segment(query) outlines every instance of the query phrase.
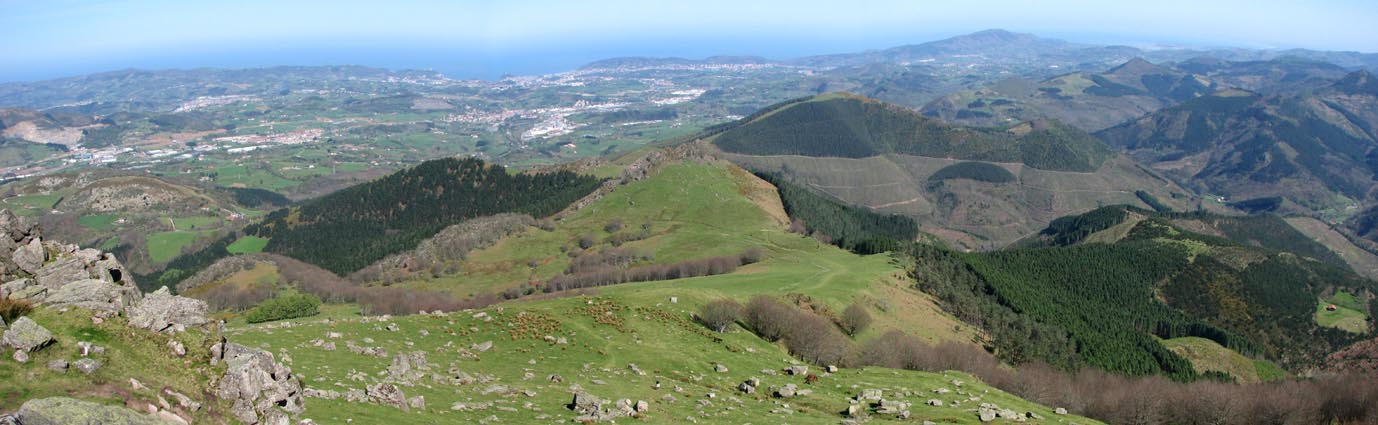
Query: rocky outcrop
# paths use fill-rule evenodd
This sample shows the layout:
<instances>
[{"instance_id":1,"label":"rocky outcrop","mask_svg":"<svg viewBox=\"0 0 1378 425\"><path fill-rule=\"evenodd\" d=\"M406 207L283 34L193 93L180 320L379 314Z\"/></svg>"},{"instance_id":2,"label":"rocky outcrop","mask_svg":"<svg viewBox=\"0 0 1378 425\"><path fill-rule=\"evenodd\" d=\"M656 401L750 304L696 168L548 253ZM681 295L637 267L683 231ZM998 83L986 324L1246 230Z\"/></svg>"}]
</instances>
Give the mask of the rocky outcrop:
<instances>
[{"instance_id":1,"label":"rocky outcrop","mask_svg":"<svg viewBox=\"0 0 1378 425\"><path fill-rule=\"evenodd\" d=\"M207 303L201 300L173 295L165 285L157 291L145 296L135 305L129 307L125 310L130 326L161 332L177 332L184 331L189 327L199 326L209 322Z\"/></svg>"},{"instance_id":2,"label":"rocky outcrop","mask_svg":"<svg viewBox=\"0 0 1378 425\"><path fill-rule=\"evenodd\" d=\"M19 423L25 425L109 424L148 425L166 425L166 421L120 406L106 405L64 397L43 398L26 401L16 414Z\"/></svg>"},{"instance_id":3,"label":"rocky outcrop","mask_svg":"<svg viewBox=\"0 0 1378 425\"><path fill-rule=\"evenodd\" d=\"M48 330L27 317L20 317L5 331L0 341L0 345L24 352L31 352L40 349L53 341L52 333Z\"/></svg>"},{"instance_id":4,"label":"rocky outcrop","mask_svg":"<svg viewBox=\"0 0 1378 425\"><path fill-rule=\"evenodd\" d=\"M42 304L57 308L68 307L78 307L109 315L117 314L140 299L142 295L137 288L131 285L121 285L97 279L85 279L69 283L54 291L50 291L42 300Z\"/></svg>"},{"instance_id":5,"label":"rocky outcrop","mask_svg":"<svg viewBox=\"0 0 1378 425\"><path fill-rule=\"evenodd\" d=\"M66 287L76 282L95 280L111 284L116 289L98 288L101 293L94 295L83 294L78 292L94 288L87 286L78 287L64 293L65 297L57 302L61 307L75 303L96 303L78 306L85 307L94 306L109 311L109 304L116 301L110 298L98 303L95 299L119 291L125 301L138 296L138 291L121 264L110 254L93 249L83 249L76 245L59 243L43 239L39 228L26 218L16 216L8 210L0 210L0 281L6 282L0 289L0 295L11 298L27 299L34 302L43 302ZM112 311L120 311L122 305Z\"/></svg>"},{"instance_id":6,"label":"rocky outcrop","mask_svg":"<svg viewBox=\"0 0 1378 425\"><path fill-rule=\"evenodd\" d=\"M271 353L232 343L223 343L223 356L219 359L227 363L227 370L215 388L215 395L231 404L231 415L240 421L249 424L256 424L269 415L276 417L281 412L275 413L279 408L291 413L300 413L304 408L303 392L300 380L292 374L291 369L275 361Z\"/></svg>"}]
</instances>

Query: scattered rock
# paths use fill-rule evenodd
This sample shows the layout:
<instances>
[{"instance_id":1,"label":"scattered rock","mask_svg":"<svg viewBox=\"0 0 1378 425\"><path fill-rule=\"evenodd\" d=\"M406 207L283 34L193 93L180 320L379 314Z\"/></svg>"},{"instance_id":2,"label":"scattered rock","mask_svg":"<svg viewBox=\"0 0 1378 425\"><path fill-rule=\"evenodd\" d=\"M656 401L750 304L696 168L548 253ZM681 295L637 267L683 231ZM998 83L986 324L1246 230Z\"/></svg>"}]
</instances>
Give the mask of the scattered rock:
<instances>
[{"instance_id":1,"label":"scattered rock","mask_svg":"<svg viewBox=\"0 0 1378 425\"><path fill-rule=\"evenodd\" d=\"M927 401L928 405L936 407L940 407L944 405L942 400L935 399L931 399Z\"/></svg>"},{"instance_id":2,"label":"scattered rock","mask_svg":"<svg viewBox=\"0 0 1378 425\"><path fill-rule=\"evenodd\" d=\"M369 402L398 408L408 412L410 409L406 396L400 388L393 384L381 383L366 386L365 394Z\"/></svg>"},{"instance_id":3,"label":"scattered rock","mask_svg":"<svg viewBox=\"0 0 1378 425\"><path fill-rule=\"evenodd\" d=\"M647 374L642 370L635 364L628 364L628 368L634 373L639 376L644 376Z\"/></svg>"},{"instance_id":4,"label":"scattered rock","mask_svg":"<svg viewBox=\"0 0 1378 425\"><path fill-rule=\"evenodd\" d=\"M57 359L50 361L47 365L48 369L56 372L63 373L67 372L69 368L69 364L67 360L63 359Z\"/></svg>"},{"instance_id":5,"label":"scattered rock","mask_svg":"<svg viewBox=\"0 0 1378 425\"><path fill-rule=\"evenodd\" d=\"M30 360L28 353L22 350L16 350L12 357L16 362L21 363L26 363Z\"/></svg>"},{"instance_id":6,"label":"scattered rock","mask_svg":"<svg viewBox=\"0 0 1378 425\"><path fill-rule=\"evenodd\" d=\"M714 370L719 373L725 373L729 371L727 367L721 363L717 363L714 367Z\"/></svg>"},{"instance_id":7,"label":"scattered rock","mask_svg":"<svg viewBox=\"0 0 1378 425\"><path fill-rule=\"evenodd\" d=\"M4 333L0 341L0 346L6 346L26 352L32 352L44 347L53 341L52 333L25 315L14 321Z\"/></svg>"},{"instance_id":8,"label":"scattered rock","mask_svg":"<svg viewBox=\"0 0 1378 425\"><path fill-rule=\"evenodd\" d=\"M795 396L797 392L797 386L791 383L779 388L774 391L774 396L780 398L787 398Z\"/></svg>"},{"instance_id":9,"label":"scattered rock","mask_svg":"<svg viewBox=\"0 0 1378 425\"><path fill-rule=\"evenodd\" d=\"M484 342L473 344L469 349L480 352L485 352L493 347L493 341L484 341Z\"/></svg>"},{"instance_id":10,"label":"scattered rock","mask_svg":"<svg viewBox=\"0 0 1378 425\"><path fill-rule=\"evenodd\" d=\"M1061 415L1065 415L1069 413L1068 412L1066 408L1059 407L1054 410L1055 414Z\"/></svg>"},{"instance_id":11,"label":"scattered rock","mask_svg":"<svg viewBox=\"0 0 1378 425\"><path fill-rule=\"evenodd\" d=\"M787 374L792 375L796 375L800 376L807 375L808 371L808 366L800 365L796 365L794 366L790 366L783 369Z\"/></svg>"},{"instance_id":12,"label":"scattered rock","mask_svg":"<svg viewBox=\"0 0 1378 425\"><path fill-rule=\"evenodd\" d=\"M585 415L598 415L600 407L603 402L600 398L588 393L580 391L574 393L572 402L565 407L578 413Z\"/></svg>"},{"instance_id":13,"label":"scattered rock","mask_svg":"<svg viewBox=\"0 0 1378 425\"><path fill-rule=\"evenodd\" d=\"M176 340L170 340L167 345L174 355L180 357L184 357L186 354L186 349L184 345L180 342Z\"/></svg>"},{"instance_id":14,"label":"scattered rock","mask_svg":"<svg viewBox=\"0 0 1378 425\"><path fill-rule=\"evenodd\" d=\"M861 393L857 398L858 400L869 401L877 401L883 399L883 391L879 389L864 389Z\"/></svg>"},{"instance_id":15,"label":"scattered rock","mask_svg":"<svg viewBox=\"0 0 1378 425\"><path fill-rule=\"evenodd\" d=\"M978 407L978 416L981 422L993 422L999 415L999 410L992 405L984 403Z\"/></svg>"},{"instance_id":16,"label":"scattered rock","mask_svg":"<svg viewBox=\"0 0 1378 425\"><path fill-rule=\"evenodd\" d=\"M99 369L103 364L98 360L90 358L83 358L76 361L71 365L81 372L88 375Z\"/></svg>"}]
</instances>

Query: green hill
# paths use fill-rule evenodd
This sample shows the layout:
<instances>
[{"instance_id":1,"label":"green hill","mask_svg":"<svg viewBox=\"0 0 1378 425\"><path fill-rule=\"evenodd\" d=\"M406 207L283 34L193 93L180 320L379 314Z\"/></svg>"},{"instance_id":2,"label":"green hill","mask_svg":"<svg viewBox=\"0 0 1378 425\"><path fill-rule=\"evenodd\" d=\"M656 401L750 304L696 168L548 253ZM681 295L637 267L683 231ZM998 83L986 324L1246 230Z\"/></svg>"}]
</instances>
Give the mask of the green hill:
<instances>
[{"instance_id":1,"label":"green hill","mask_svg":"<svg viewBox=\"0 0 1378 425\"><path fill-rule=\"evenodd\" d=\"M969 396L1019 412L1091 423L1022 400L962 372L922 372L876 367L845 368L832 374L816 365L809 368L817 383L779 371L798 362L781 344L768 342L735 324L724 334L710 332L691 320L701 304L726 297L743 303L759 294L795 302L831 316L858 302L871 312L874 322L854 339L859 345L898 330L932 343L947 342L973 348L971 328L942 313L931 299L914 288L892 255L857 255L790 232L774 187L726 162L673 161L654 165L648 177L617 186L586 206L568 211L546 229L532 227L470 254L459 265L460 273L390 285L414 291L443 290L459 295L492 293L546 281L589 259L621 249L646 254L625 267L672 263L756 247L764 252L761 261L726 274L604 286L595 292L534 293L491 307L460 312L389 317L359 317L348 305L329 308L323 317L256 325L233 321L228 332L236 341L288 355L308 388L345 393L394 376L398 355L423 351L425 363L407 363L418 377L395 380L408 397L424 396L426 407L401 410L375 403L311 397L306 415L319 423L373 422L414 423L497 420L518 423L576 418L567 408L573 388L607 399L645 400L650 408L639 419L650 423L786 421L792 423L832 423L842 419L850 403L863 389L882 389L887 400L907 402L910 418L948 423L981 423ZM771 389L790 383L808 392L789 398L774 398ZM613 245L612 235L648 230L644 238ZM388 354L377 357L350 352L348 345L382 348ZM861 415L882 420L897 420L896 413L881 414L864 402ZM755 376L763 384L752 393L743 393L737 386ZM578 247L578 240L591 233L596 237L587 247ZM336 350L326 350L312 340L334 343ZM929 398L943 401L943 406L926 405ZM932 393L941 386L953 392Z\"/></svg>"},{"instance_id":2,"label":"green hill","mask_svg":"<svg viewBox=\"0 0 1378 425\"><path fill-rule=\"evenodd\" d=\"M806 156L860 158L885 154L905 154L928 157L1000 162L1019 162L1038 169L1064 171L1094 171L1111 156L1110 151L1095 139L1076 129L1054 121L1038 121L1009 128L985 128L957 126L923 116L905 108L853 95L837 93L813 97L785 104L715 130L714 144L727 152L756 155L802 155Z\"/></svg>"}]
</instances>

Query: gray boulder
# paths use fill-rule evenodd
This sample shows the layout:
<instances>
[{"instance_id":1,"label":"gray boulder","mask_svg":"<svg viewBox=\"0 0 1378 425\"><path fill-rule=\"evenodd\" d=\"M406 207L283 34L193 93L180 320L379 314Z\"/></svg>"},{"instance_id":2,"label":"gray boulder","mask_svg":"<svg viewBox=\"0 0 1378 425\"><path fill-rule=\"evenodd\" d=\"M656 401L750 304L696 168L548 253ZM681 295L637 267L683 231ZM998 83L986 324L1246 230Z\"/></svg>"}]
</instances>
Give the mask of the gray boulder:
<instances>
[{"instance_id":1,"label":"gray boulder","mask_svg":"<svg viewBox=\"0 0 1378 425\"><path fill-rule=\"evenodd\" d=\"M126 314L130 322L130 326L162 332L182 331L189 327L199 326L209 322L207 303L201 300L172 295L166 285L158 290L145 296L135 304L125 309Z\"/></svg>"},{"instance_id":2,"label":"gray boulder","mask_svg":"<svg viewBox=\"0 0 1378 425\"><path fill-rule=\"evenodd\" d=\"M27 243L21 246L14 251L11 257L12 261L22 270L31 274L36 274L42 267L47 258L41 239L42 238L34 238Z\"/></svg>"},{"instance_id":3,"label":"gray boulder","mask_svg":"<svg viewBox=\"0 0 1378 425\"><path fill-rule=\"evenodd\" d=\"M62 373L66 373L69 367L68 361L64 359L57 359L50 361L47 365L48 369L53 370L51 371Z\"/></svg>"},{"instance_id":4,"label":"gray boulder","mask_svg":"<svg viewBox=\"0 0 1378 425\"><path fill-rule=\"evenodd\" d=\"M20 423L26 425L106 424L149 425L166 425L164 421L121 406L106 405L64 397L52 397L50 398L28 400L22 405L16 415Z\"/></svg>"},{"instance_id":5,"label":"gray boulder","mask_svg":"<svg viewBox=\"0 0 1378 425\"><path fill-rule=\"evenodd\" d=\"M376 384L367 385L365 389L365 394L369 402L394 407L406 411L410 410L407 398L401 388L393 384L381 383Z\"/></svg>"},{"instance_id":6,"label":"gray boulder","mask_svg":"<svg viewBox=\"0 0 1378 425\"><path fill-rule=\"evenodd\" d=\"M53 341L52 333L48 330L27 317L19 317L4 333L0 341L0 346L5 346L26 352L32 352L45 346Z\"/></svg>"},{"instance_id":7,"label":"gray boulder","mask_svg":"<svg viewBox=\"0 0 1378 425\"><path fill-rule=\"evenodd\" d=\"M77 307L109 314L117 314L142 297L137 288L132 285L122 285L95 279L85 279L69 283L57 290L48 294L43 303L55 308L66 307Z\"/></svg>"},{"instance_id":8,"label":"gray boulder","mask_svg":"<svg viewBox=\"0 0 1378 425\"><path fill-rule=\"evenodd\" d=\"M88 375L93 373L101 367L102 363L98 360L90 358L81 358L71 364L81 372Z\"/></svg>"},{"instance_id":9,"label":"gray boulder","mask_svg":"<svg viewBox=\"0 0 1378 425\"><path fill-rule=\"evenodd\" d=\"M258 422L260 416L279 406L288 412L299 413L304 409L303 391L299 378L293 375L290 369L275 361L271 353L232 343L225 343L221 360L227 364L227 370L215 389L215 395L232 403L231 414L242 422L253 424Z\"/></svg>"},{"instance_id":10,"label":"gray boulder","mask_svg":"<svg viewBox=\"0 0 1378 425\"><path fill-rule=\"evenodd\" d=\"M567 407L571 410L584 415L597 415L603 402L600 398L589 393L580 391L574 394L572 402Z\"/></svg>"}]
</instances>

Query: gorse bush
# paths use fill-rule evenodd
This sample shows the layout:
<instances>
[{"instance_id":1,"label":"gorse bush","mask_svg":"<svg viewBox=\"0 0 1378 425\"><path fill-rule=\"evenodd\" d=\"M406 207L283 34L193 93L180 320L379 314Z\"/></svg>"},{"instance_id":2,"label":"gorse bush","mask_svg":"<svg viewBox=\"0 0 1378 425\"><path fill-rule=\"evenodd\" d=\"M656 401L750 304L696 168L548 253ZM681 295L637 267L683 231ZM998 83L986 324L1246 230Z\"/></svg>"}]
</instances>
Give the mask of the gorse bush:
<instances>
[{"instance_id":1,"label":"gorse bush","mask_svg":"<svg viewBox=\"0 0 1378 425\"><path fill-rule=\"evenodd\" d=\"M313 295L307 294L294 294L270 299L258 305L248 312L245 317L248 323L256 323L312 316L318 314L318 309L321 303L320 299Z\"/></svg>"}]
</instances>

